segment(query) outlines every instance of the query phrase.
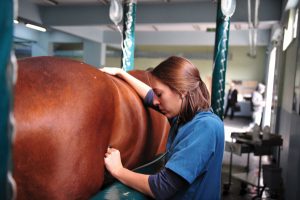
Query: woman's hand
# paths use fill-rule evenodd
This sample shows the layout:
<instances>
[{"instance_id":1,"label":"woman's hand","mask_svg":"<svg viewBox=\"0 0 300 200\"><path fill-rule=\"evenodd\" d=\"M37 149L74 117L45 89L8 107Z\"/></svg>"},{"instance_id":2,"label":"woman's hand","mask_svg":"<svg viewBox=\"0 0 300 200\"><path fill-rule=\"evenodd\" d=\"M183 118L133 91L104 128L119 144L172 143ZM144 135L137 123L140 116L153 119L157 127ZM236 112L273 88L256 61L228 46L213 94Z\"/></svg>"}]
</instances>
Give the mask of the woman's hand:
<instances>
[{"instance_id":1,"label":"woman's hand","mask_svg":"<svg viewBox=\"0 0 300 200\"><path fill-rule=\"evenodd\" d=\"M107 169L114 177L118 176L118 175L123 168L122 161L121 163L121 158L119 150L112 148L108 147L106 154L105 152L105 157L104 159L105 165Z\"/></svg>"},{"instance_id":2,"label":"woman's hand","mask_svg":"<svg viewBox=\"0 0 300 200\"><path fill-rule=\"evenodd\" d=\"M148 182L149 176L150 175L141 174L131 171L123 167L119 150L112 148L109 147L106 152L104 160L106 168L111 174L113 176L117 179L124 184L137 190L154 198L154 196L151 190Z\"/></svg>"},{"instance_id":3,"label":"woman's hand","mask_svg":"<svg viewBox=\"0 0 300 200\"><path fill-rule=\"evenodd\" d=\"M100 69L101 71L111 75L119 75L123 72L125 71L120 68L114 67L105 67Z\"/></svg>"}]
</instances>

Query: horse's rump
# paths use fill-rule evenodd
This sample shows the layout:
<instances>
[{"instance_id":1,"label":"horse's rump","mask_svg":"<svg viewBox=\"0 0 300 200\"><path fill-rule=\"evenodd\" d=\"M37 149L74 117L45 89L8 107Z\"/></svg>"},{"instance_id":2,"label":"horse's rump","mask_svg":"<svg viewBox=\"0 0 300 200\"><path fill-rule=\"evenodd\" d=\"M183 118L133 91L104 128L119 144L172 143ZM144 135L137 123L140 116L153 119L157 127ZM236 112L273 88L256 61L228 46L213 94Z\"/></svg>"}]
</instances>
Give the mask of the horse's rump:
<instances>
[{"instance_id":1,"label":"horse's rump","mask_svg":"<svg viewBox=\"0 0 300 200\"><path fill-rule=\"evenodd\" d=\"M124 81L103 73L95 68L83 63L67 59L48 57L37 57L19 61L18 79L15 89L15 105L14 112L16 120L16 135L13 147L14 179L16 179L18 190L18 199L86 199L99 190L103 182L104 164L104 155L109 144L120 149L123 162L126 167L132 168L163 151L168 127L166 119L160 115L144 108L141 100L132 88L127 85ZM155 130L155 140L153 140L152 130ZM154 147L148 152L145 147Z\"/></svg>"}]
</instances>

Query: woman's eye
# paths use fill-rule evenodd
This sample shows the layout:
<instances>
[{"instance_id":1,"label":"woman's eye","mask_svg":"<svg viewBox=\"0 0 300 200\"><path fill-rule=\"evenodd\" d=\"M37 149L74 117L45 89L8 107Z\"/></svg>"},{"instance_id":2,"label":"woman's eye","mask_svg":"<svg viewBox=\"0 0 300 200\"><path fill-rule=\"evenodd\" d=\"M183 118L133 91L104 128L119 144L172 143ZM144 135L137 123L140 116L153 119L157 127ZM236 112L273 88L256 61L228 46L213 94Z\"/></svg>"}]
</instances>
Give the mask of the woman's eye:
<instances>
[{"instance_id":1,"label":"woman's eye","mask_svg":"<svg viewBox=\"0 0 300 200\"><path fill-rule=\"evenodd\" d=\"M157 97L161 97L161 93L157 93L156 95Z\"/></svg>"}]
</instances>

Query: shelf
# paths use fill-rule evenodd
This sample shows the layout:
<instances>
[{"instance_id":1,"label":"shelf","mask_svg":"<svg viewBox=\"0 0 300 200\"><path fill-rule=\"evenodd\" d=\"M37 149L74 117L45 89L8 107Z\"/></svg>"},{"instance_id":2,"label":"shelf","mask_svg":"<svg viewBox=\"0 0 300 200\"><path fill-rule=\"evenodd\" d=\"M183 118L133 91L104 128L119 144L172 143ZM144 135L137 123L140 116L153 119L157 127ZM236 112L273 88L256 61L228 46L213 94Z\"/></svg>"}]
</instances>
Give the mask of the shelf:
<instances>
[{"instance_id":1,"label":"shelf","mask_svg":"<svg viewBox=\"0 0 300 200\"><path fill-rule=\"evenodd\" d=\"M263 139L261 134L259 139L253 140L252 137L253 133L251 132L245 132L241 133L233 132L232 134L231 132L231 137L235 139L238 142L255 146L273 147L282 145L283 141L280 135L272 134L270 134L268 139Z\"/></svg>"},{"instance_id":2,"label":"shelf","mask_svg":"<svg viewBox=\"0 0 300 200\"><path fill-rule=\"evenodd\" d=\"M258 173L256 172L252 172L246 173L246 172L244 173L236 173L232 174L232 178L233 177L236 179L251 185L257 187L258 179ZM260 186L262 186L263 185L262 180L261 178L260 180Z\"/></svg>"},{"instance_id":3,"label":"shelf","mask_svg":"<svg viewBox=\"0 0 300 200\"><path fill-rule=\"evenodd\" d=\"M226 141L225 146L225 151L230 152L232 151L232 153L240 156L244 153L249 153L253 152L253 148L252 148L248 145L247 144L243 144L231 142Z\"/></svg>"}]
</instances>

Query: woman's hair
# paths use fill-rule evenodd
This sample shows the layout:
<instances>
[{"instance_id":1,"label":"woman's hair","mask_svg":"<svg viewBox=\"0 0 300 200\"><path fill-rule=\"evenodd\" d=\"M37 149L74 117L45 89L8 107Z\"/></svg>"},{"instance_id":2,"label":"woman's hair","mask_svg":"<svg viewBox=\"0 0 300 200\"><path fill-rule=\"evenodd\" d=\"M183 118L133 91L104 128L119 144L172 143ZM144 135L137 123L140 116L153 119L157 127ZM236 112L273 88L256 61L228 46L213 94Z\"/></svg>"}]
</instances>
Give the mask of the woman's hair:
<instances>
[{"instance_id":1,"label":"woman's hair","mask_svg":"<svg viewBox=\"0 0 300 200\"><path fill-rule=\"evenodd\" d=\"M201 79L198 69L188 60L184 58L175 56L172 56L162 62L155 68L151 72L152 75L157 78L176 92L181 96L185 94L179 115L180 119L180 123L185 123L193 118L197 111L207 111L210 106L210 96L207 88L205 84Z\"/></svg>"}]
</instances>

